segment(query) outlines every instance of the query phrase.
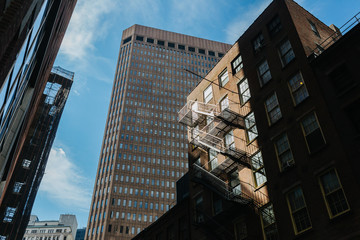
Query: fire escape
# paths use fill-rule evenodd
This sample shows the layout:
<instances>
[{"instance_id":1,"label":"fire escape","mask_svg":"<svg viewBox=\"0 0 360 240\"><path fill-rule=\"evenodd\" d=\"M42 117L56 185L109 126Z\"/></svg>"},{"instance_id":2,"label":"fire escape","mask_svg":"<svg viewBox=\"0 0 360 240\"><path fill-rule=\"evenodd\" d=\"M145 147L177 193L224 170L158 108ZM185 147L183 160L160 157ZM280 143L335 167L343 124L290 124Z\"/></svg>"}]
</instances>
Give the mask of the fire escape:
<instances>
[{"instance_id":1,"label":"fire escape","mask_svg":"<svg viewBox=\"0 0 360 240\"><path fill-rule=\"evenodd\" d=\"M221 179L222 174L229 174L238 167L251 169L251 157L258 151L258 147L252 144L248 144L245 139L237 138L238 145L242 148L235 147L235 144L227 144L225 139L228 132L236 128L246 129L246 116L249 112L245 113L232 111L229 106L225 107L219 107L213 104L204 103L196 101L188 101L186 105L179 111L179 122L187 126L189 130L189 142L194 145L206 151L212 150L225 156L225 160L208 170L196 163L193 163L191 173L192 181L202 185L226 199L226 200L235 202L239 204L249 206L258 213L268 215L267 212L262 211L262 207L266 205L269 201L268 196L261 192L256 190L251 184L238 181L235 185ZM206 127L199 128L206 121ZM271 216L266 216L269 220L269 217L274 218Z\"/></svg>"}]
</instances>

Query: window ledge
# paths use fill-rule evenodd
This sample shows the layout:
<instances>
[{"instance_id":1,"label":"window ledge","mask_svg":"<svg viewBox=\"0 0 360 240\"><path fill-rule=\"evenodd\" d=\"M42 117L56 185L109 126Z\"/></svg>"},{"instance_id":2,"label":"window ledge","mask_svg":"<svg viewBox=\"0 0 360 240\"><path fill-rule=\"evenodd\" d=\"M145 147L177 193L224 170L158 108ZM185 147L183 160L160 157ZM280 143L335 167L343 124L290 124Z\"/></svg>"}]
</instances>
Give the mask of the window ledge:
<instances>
[{"instance_id":1,"label":"window ledge","mask_svg":"<svg viewBox=\"0 0 360 240\"><path fill-rule=\"evenodd\" d=\"M289 65L292 65L293 61L294 63L296 59L296 56L292 59L285 65L282 63L282 70L286 69L286 67L287 69Z\"/></svg>"},{"instance_id":2,"label":"window ledge","mask_svg":"<svg viewBox=\"0 0 360 240\"><path fill-rule=\"evenodd\" d=\"M328 146L327 142L326 144L325 142L322 146L312 152L309 152L309 156L312 157L316 155Z\"/></svg>"}]
</instances>

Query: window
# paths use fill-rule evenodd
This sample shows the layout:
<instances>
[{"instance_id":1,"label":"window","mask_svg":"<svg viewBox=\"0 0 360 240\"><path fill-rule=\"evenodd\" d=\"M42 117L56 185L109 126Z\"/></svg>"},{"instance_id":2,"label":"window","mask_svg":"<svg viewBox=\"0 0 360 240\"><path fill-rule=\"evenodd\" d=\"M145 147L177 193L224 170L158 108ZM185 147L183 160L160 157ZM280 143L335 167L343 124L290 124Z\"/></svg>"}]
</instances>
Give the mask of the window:
<instances>
[{"instance_id":1,"label":"window","mask_svg":"<svg viewBox=\"0 0 360 240\"><path fill-rule=\"evenodd\" d=\"M225 137L225 146L228 148L234 147L234 139L233 132L232 130L226 134Z\"/></svg>"},{"instance_id":2,"label":"window","mask_svg":"<svg viewBox=\"0 0 360 240\"><path fill-rule=\"evenodd\" d=\"M210 170L212 170L216 168L218 166L217 153L215 150L211 149L209 149L208 154L209 158L209 162Z\"/></svg>"},{"instance_id":3,"label":"window","mask_svg":"<svg viewBox=\"0 0 360 240\"><path fill-rule=\"evenodd\" d=\"M181 50L185 50L185 46L180 44L178 44L178 48Z\"/></svg>"},{"instance_id":4,"label":"window","mask_svg":"<svg viewBox=\"0 0 360 240\"><path fill-rule=\"evenodd\" d=\"M260 82L260 86L262 86L264 85L271 80L272 77L271 74L267 60L264 60L258 67L258 73Z\"/></svg>"},{"instance_id":5,"label":"window","mask_svg":"<svg viewBox=\"0 0 360 240\"><path fill-rule=\"evenodd\" d=\"M175 46L175 44L171 42L168 42L168 47L174 48Z\"/></svg>"},{"instance_id":6,"label":"window","mask_svg":"<svg viewBox=\"0 0 360 240\"><path fill-rule=\"evenodd\" d=\"M243 64L241 55L238 55L233 61L232 63L233 75L238 72L243 68Z\"/></svg>"},{"instance_id":7,"label":"window","mask_svg":"<svg viewBox=\"0 0 360 240\"><path fill-rule=\"evenodd\" d=\"M326 206L327 207L330 218L332 218L342 214L343 213L348 211L349 210L349 206L346 199L343 189L337 175L337 173L335 169L331 169L331 170L320 176L319 181L320 179L320 184L321 188L324 198Z\"/></svg>"},{"instance_id":8,"label":"window","mask_svg":"<svg viewBox=\"0 0 360 240\"><path fill-rule=\"evenodd\" d=\"M220 57L220 58L224 56L224 53L218 53L218 57Z\"/></svg>"},{"instance_id":9,"label":"window","mask_svg":"<svg viewBox=\"0 0 360 240\"><path fill-rule=\"evenodd\" d=\"M193 47L188 47L188 51L193 52L195 52L195 48Z\"/></svg>"},{"instance_id":10,"label":"window","mask_svg":"<svg viewBox=\"0 0 360 240\"><path fill-rule=\"evenodd\" d=\"M160 40L159 41L158 39L157 44L163 46L165 45L164 41Z\"/></svg>"},{"instance_id":11,"label":"window","mask_svg":"<svg viewBox=\"0 0 360 240\"><path fill-rule=\"evenodd\" d=\"M196 212L195 217L195 222L198 223L204 222L204 216L202 212L203 210L203 199L202 195L195 197L195 208Z\"/></svg>"},{"instance_id":12,"label":"window","mask_svg":"<svg viewBox=\"0 0 360 240\"><path fill-rule=\"evenodd\" d=\"M269 122L270 125L278 121L282 116L281 112L277 98L276 93L273 93L270 97L266 99L265 104L265 106Z\"/></svg>"},{"instance_id":13,"label":"window","mask_svg":"<svg viewBox=\"0 0 360 240\"><path fill-rule=\"evenodd\" d=\"M213 199L213 207L214 215L216 215L222 212L223 208L222 207L222 198L217 194L213 193L212 195Z\"/></svg>"},{"instance_id":14,"label":"window","mask_svg":"<svg viewBox=\"0 0 360 240\"><path fill-rule=\"evenodd\" d=\"M294 104L297 105L300 103L309 96L304 82L302 76L300 72L299 72L290 79L289 82L288 82Z\"/></svg>"},{"instance_id":15,"label":"window","mask_svg":"<svg viewBox=\"0 0 360 240\"><path fill-rule=\"evenodd\" d=\"M249 87L247 79L243 79L238 85L240 98L240 102L241 104L245 104L250 98L251 96Z\"/></svg>"},{"instance_id":16,"label":"window","mask_svg":"<svg viewBox=\"0 0 360 240\"><path fill-rule=\"evenodd\" d=\"M210 56L215 56L215 52L211 51L208 52Z\"/></svg>"},{"instance_id":17,"label":"window","mask_svg":"<svg viewBox=\"0 0 360 240\"><path fill-rule=\"evenodd\" d=\"M252 168L255 184L256 187L260 186L266 182L267 180L265 170L263 163L263 159L262 156L261 151L259 151L251 157L251 162Z\"/></svg>"},{"instance_id":18,"label":"window","mask_svg":"<svg viewBox=\"0 0 360 240\"><path fill-rule=\"evenodd\" d=\"M244 219L243 219L241 220L240 220L234 223L235 232L236 236L236 240L243 240L247 239L248 233L247 235L247 230L246 223Z\"/></svg>"},{"instance_id":19,"label":"window","mask_svg":"<svg viewBox=\"0 0 360 240\"><path fill-rule=\"evenodd\" d=\"M309 152L311 153L318 150L323 146L325 145L325 140L324 138L316 116L314 112L305 117L301 122L301 124L306 142L308 147Z\"/></svg>"},{"instance_id":20,"label":"window","mask_svg":"<svg viewBox=\"0 0 360 240\"><path fill-rule=\"evenodd\" d=\"M10 222L8 223L12 222L14 216L16 211L16 208L12 207L7 207L5 213L5 215L3 221L6 222Z\"/></svg>"},{"instance_id":21,"label":"window","mask_svg":"<svg viewBox=\"0 0 360 240\"><path fill-rule=\"evenodd\" d=\"M280 58L281 56L281 61L283 66L287 65L292 60L295 58L295 55L293 51L289 40L287 40L281 44L279 48Z\"/></svg>"},{"instance_id":22,"label":"window","mask_svg":"<svg viewBox=\"0 0 360 240\"><path fill-rule=\"evenodd\" d=\"M144 39L144 37L140 36L136 36L136 40L139 41L143 41Z\"/></svg>"},{"instance_id":23,"label":"window","mask_svg":"<svg viewBox=\"0 0 360 240\"><path fill-rule=\"evenodd\" d=\"M291 166L294 164L294 161L291 149L289 143L286 133L283 134L275 140L275 145L276 151L280 166L280 170L282 171Z\"/></svg>"},{"instance_id":24,"label":"window","mask_svg":"<svg viewBox=\"0 0 360 240\"><path fill-rule=\"evenodd\" d=\"M154 43L154 39L151 38L147 38L147 42L150 43Z\"/></svg>"},{"instance_id":25,"label":"window","mask_svg":"<svg viewBox=\"0 0 360 240\"><path fill-rule=\"evenodd\" d=\"M200 49L198 50L200 54L205 54L205 50L204 49Z\"/></svg>"},{"instance_id":26,"label":"window","mask_svg":"<svg viewBox=\"0 0 360 240\"><path fill-rule=\"evenodd\" d=\"M278 234L277 230L276 221L274 213L272 204L268 204L260 209L261 221L263 229L264 239L269 240L277 240L278 238Z\"/></svg>"},{"instance_id":27,"label":"window","mask_svg":"<svg viewBox=\"0 0 360 240\"><path fill-rule=\"evenodd\" d=\"M228 108L229 108L229 101L227 96L223 98L220 103L221 111L223 111Z\"/></svg>"},{"instance_id":28,"label":"window","mask_svg":"<svg viewBox=\"0 0 360 240\"><path fill-rule=\"evenodd\" d=\"M258 135L255 119L254 112L250 112L245 118L245 124L247 140L249 142L253 141Z\"/></svg>"},{"instance_id":29,"label":"window","mask_svg":"<svg viewBox=\"0 0 360 240\"><path fill-rule=\"evenodd\" d=\"M315 24L316 23L311 22L313 21L308 20L308 21L310 25L311 29L316 36L320 37L320 35Z\"/></svg>"},{"instance_id":30,"label":"window","mask_svg":"<svg viewBox=\"0 0 360 240\"><path fill-rule=\"evenodd\" d=\"M223 86L229 81L228 74L227 70L225 69L219 76L220 87L221 86Z\"/></svg>"},{"instance_id":31,"label":"window","mask_svg":"<svg viewBox=\"0 0 360 240\"><path fill-rule=\"evenodd\" d=\"M24 183L19 182L15 182L14 185L13 192L16 193L20 193L21 189L24 184Z\"/></svg>"},{"instance_id":32,"label":"window","mask_svg":"<svg viewBox=\"0 0 360 240\"><path fill-rule=\"evenodd\" d=\"M262 46L263 46L264 42L264 38L261 32L260 34L256 36L254 40L252 41L254 52L255 50L255 53L260 51Z\"/></svg>"},{"instance_id":33,"label":"window","mask_svg":"<svg viewBox=\"0 0 360 240\"><path fill-rule=\"evenodd\" d=\"M22 165L23 168L29 168L31 163L31 161L27 159L24 159Z\"/></svg>"},{"instance_id":34,"label":"window","mask_svg":"<svg viewBox=\"0 0 360 240\"><path fill-rule=\"evenodd\" d=\"M280 19L278 15L276 16L272 19L268 25L268 29L271 36L273 36L282 29L282 27Z\"/></svg>"},{"instance_id":35,"label":"window","mask_svg":"<svg viewBox=\"0 0 360 240\"><path fill-rule=\"evenodd\" d=\"M204 99L205 103L207 103L212 99L213 95L212 91L212 87L210 84L205 90L203 94L204 95Z\"/></svg>"},{"instance_id":36,"label":"window","mask_svg":"<svg viewBox=\"0 0 360 240\"><path fill-rule=\"evenodd\" d=\"M123 44L125 44L131 41L132 37L132 36L129 37L123 40Z\"/></svg>"},{"instance_id":37,"label":"window","mask_svg":"<svg viewBox=\"0 0 360 240\"><path fill-rule=\"evenodd\" d=\"M291 218L293 223L295 234L298 234L311 228L311 223L309 215L307 209L305 201L301 187L298 187L293 190L287 194L287 197L289 209L291 214Z\"/></svg>"}]
</instances>

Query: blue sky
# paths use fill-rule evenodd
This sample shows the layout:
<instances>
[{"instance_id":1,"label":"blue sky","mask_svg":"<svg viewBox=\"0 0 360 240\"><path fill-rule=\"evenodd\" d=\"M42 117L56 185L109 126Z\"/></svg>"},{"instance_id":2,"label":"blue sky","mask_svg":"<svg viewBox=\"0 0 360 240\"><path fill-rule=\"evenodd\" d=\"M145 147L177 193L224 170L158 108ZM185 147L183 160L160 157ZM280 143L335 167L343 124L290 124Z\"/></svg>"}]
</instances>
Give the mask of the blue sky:
<instances>
[{"instance_id":1,"label":"blue sky","mask_svg":"<svg viewBox=\"0 0 360 240\"><path fill-rule=\"evenodd\" d=\"M133 0L129 1L117 0L78 0L78 2L55 64L75 73L74 83L65 108L51 152L45 174L38 193L32 213L38 216L41 220L58 219L59 215L65 213L76 214L79 227L86 227L91 198L96 172L110 96L122 31L134 24L138 24L227 43L232 44L247 28L266 7L272 1L266 0L172 0ZM302 0L297 2L321 20L327 25L334 24L339 27L343 24L360 10L360 0Z\"/></svg>"}]
</instances>

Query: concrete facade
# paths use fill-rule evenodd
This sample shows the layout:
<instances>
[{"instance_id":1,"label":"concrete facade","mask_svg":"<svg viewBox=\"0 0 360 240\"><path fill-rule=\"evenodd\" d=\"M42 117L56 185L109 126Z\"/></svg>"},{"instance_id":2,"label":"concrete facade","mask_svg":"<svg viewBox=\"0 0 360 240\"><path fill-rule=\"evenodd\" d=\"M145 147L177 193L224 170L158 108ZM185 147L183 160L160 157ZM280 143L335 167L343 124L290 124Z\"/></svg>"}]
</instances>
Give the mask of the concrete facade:
<instances>
[{"instance_id":1,"label":"concrete facade","mask_svg":"<svg viewBox=\"0 0 360 240\"><path fill-rule=\"evenodd\" d=\"M75 240L76 236L77 228L77 223L76 216L67 214L61 214L59 220L51 220L39 221L36 215L31 215L29 223L27 227L24 235L23 240Z\"/></svg>"}]
</instances>

